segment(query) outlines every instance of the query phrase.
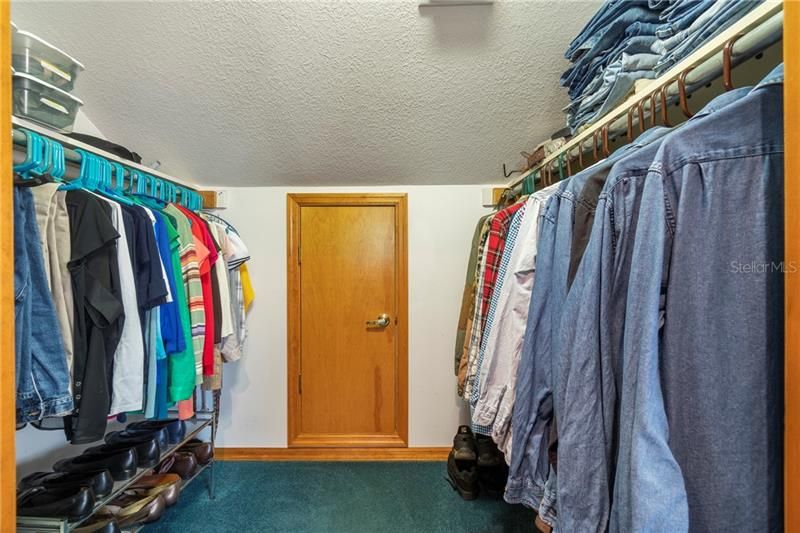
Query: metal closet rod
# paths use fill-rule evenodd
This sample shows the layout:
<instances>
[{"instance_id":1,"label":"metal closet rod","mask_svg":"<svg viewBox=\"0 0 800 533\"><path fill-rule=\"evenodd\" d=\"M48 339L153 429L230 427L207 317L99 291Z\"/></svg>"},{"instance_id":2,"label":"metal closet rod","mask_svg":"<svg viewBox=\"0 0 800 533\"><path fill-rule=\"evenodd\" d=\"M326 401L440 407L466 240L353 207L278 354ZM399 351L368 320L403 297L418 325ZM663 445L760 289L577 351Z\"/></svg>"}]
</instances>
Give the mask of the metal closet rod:
<instances>
[{"instance_id":1,"label":"metal closet rod","mask_svg":"<svg viewBox=\"0 0 800 533\"><path fill-rule=\"evenodd\" d=\"M666 116L665 106L679 97L684 113L688 114L687 96L711 81L724 75L726 90L731 88L731 66L742 62L758 54L782 38L783 14L782 3L766 2L660 77L654 80L643 90L630 96L627 100L588 128L582 131L567 143L521 176L506 188L511 189L519 188L529 176L534 175L534 181L544 181L547 186L552 182L552 167L562 161L566 164L567 173L571 175L570 161L578 159L582 162L584 152L589 151L597 152L598 138L607 156L609 135L618 136L627 132L630 141L633 118L636 114L640 132L645 128L645 108L648 104L651 123L655 123L655 112L661 105L662 118Z\"/></svg>"},{"instance_id":2,"label":"metal closet rod","mask_svg":"<svg viewBox=\"0 0 800 533\"><path fill-rule=\"evenodd\" d=\"M109 160L122 164L125 170L124 177L130 183L131 169L138 170L144 174L148 174L199 194L199 190L195 187L157 171L128 160L123 159L115 155L100 149L54 132L50 132L43 128L18 118L14 117L14 127L12 133L13 143L20 147L26 147L28 142L27 135L17 128L25 128L58 142L64 146L64 156L66 161L79 167L83 157L69 146L77 147ZM66 179L74 179L75 177L65 176ZM177 191L180 197L180 190Z\"/></svg>"}]
</instances>

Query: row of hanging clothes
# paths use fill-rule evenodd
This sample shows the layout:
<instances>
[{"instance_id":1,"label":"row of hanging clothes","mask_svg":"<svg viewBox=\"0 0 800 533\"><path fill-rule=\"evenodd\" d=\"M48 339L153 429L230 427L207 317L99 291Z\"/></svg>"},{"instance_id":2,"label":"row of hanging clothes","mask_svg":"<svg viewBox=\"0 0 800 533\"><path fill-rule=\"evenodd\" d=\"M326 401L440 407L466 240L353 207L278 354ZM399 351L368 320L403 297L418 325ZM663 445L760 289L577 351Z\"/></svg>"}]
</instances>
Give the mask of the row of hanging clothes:
<instances>
[{"instance_id":1,"label":"row of hanging clothes","mask_svg":"<svg viewBox=\"0 0 800 533\"><path fill-rule=\"evenodd\" d=\"M510 468L504 500L532 507L546 524L559 531L779 531L782 527L782 439L783 275L797 266L783 264L783 68L781 64L756 86L722 93L680 127L654 127L596 164L480 219L474 235L454 360L460 396L470 404L472 432L491 436L503 453Z\"/></svg>"},{"instance_id":2,"label":"row of hanging clothes","mask_svg":"<svg viewBox=\"0 0 800 533\"><path fill-rule=\"evenodd\" d=\"M247 335L245 315L254 297L247 270L248 249L234 227L218 217L200 211L199 195L185 188L179 192L175 185L131 169L127 188L124 167L82 149L79 178L67 181L63 145L27 130L27 159L15 167L14 204L14 242L16 373L16 417L18 428L30 423L41 429L62 429L73 445L103 439L108 418L133 412L149 418L166 418L168 408L176 408L181 419L194 417L194 393L199 384L205 391L221 388L222 362L240 359Z\"/></svg>"}]
</instances>

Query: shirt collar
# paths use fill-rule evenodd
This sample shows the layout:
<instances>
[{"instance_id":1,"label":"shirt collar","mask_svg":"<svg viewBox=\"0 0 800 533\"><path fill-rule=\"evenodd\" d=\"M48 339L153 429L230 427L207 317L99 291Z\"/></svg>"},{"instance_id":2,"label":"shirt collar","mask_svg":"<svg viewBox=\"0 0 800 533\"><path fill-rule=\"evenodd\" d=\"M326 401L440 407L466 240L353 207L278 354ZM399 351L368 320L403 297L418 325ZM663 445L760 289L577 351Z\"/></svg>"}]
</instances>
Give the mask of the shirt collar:
<instances>
[{"instance_id":1,"label":"shirt collar","mask_svg":"<svg viewBox=\"0 0 800 533\"><path fill-rule=\"evenodd\" d=\"M762 80L753 90L754 91L770 85L783 84L784 80L784 64L780 63L764 78Z\"/></svg>"}]
</instances>

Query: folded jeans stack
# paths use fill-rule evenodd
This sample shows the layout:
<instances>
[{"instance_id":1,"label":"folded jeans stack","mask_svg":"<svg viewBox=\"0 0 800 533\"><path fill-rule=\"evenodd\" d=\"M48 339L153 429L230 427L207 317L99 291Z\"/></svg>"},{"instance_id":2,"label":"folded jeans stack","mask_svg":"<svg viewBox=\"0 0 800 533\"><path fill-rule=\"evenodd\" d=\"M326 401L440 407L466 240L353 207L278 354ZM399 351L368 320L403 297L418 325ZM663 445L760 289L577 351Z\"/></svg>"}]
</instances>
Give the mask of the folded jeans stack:
<instances>
[{"instance_id":1,"label":"folded jeans stack","mask_svg":"<svg viewBox=\"0 0 800 533\"><path fill-rule=\"evenodd\" d=\"M652 44L652 51L659 54L661 58L655 68L656 75L660 75L741 18L760 4L764 0L677 0L662 11L661 16L662 23L656 31L657 40Z\"/></svg>"},{"instance_id":2,"label":"folded jeans stack","mask_svg":"<svg viewBox=\"0 0 800 533\"><path fill-rule=\"evenodd\" d=\"M569 127L576 133L584 124L592 123L625 100L634 88L637 80L656 78L752 10L764 0L651 0L629 2L607 1L565 52L574 65L562 75L561 82L568 90L571 102L567 109Z\"/></svg>"},{"instance_id":3,"label":"folded jeans stack","mask_svg":"<svg viewBox=\"0 0 800 533\"><path fill-rule=\"evenodd\" d=\"M574 64L562 75L561 85L567 87L571 102L567 109L569 125L575 133L582 125L592 121L612 108L627 96L638 79L655 77L654 67L662 58L651 48L658 40L656 33L663 3L636 1L623 2L613 0L607 2L573 41L565 55Z\"/></svg>"}]
</instances>

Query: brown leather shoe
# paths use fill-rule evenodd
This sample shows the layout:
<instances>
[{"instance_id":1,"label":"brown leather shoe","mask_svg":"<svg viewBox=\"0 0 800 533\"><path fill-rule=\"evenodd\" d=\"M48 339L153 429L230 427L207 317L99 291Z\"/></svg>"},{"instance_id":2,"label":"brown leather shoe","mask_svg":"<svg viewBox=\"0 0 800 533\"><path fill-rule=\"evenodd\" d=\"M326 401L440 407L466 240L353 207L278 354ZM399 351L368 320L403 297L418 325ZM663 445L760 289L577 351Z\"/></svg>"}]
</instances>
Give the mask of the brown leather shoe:
<instances>
[{"instance_id":1,"label":"brown leather shoe","mask_svg":"<svg viewBox=\"0 0 800 533\"><path fill-rule=\"evenodd\" d=\"M121 531L115 518L103 518L72 530L74 533L120 533Z\"/></svg>"},{"instance_id":2,"label":"brown leather shoe","mask_svg":"<svg viewBox=\"0 0 800 533\"><path fill-rule=\"evenodd\" d=\"M213 449L210 442L204 442L197 439L193 439L185 444L179 451L187 451L193 453L200 465L205 465L209 463L213 457Z\"/></svg>"},{"instance_id":3,"label":"brown leather shoe","mask_svg":"<svg viewBox=\"0 0 800 533\"><path fill-rule=\"evenodd\" d=\"M194 474L198 467L197 459L193 453L178 450L168 460L164 461L159 469L159 473L174 473L179 475L184 480L188 479Z\"/></svg>"},{"instance_id":4,"label":"brown leather shoe","mask_svg":"<svg viewBox=\"0 0 800 533\"><path fill-rule=\"evenodd\" d=\"M166 503L163 497L159 494L142 497L122 493L123 494L101 509L98 514L105 516L110 516L116 519L118 524L121 529L137 524L146 524L159 520L166 508Z\"/></svg>"},{"instance_id":5,"label":"brown leather shoe","mask_svg":"<svg viewBox=\"0 0 800 533\"><path fill-rule=\"evenodd\" d=\"M165 474L156 474L143 476L137 482L126 489L125 493L136 495L142 497L159 494L163 496L167 507L176 504L182 484L181 478L178 474L172 473Z\"/></svg>"}]
</instances>

